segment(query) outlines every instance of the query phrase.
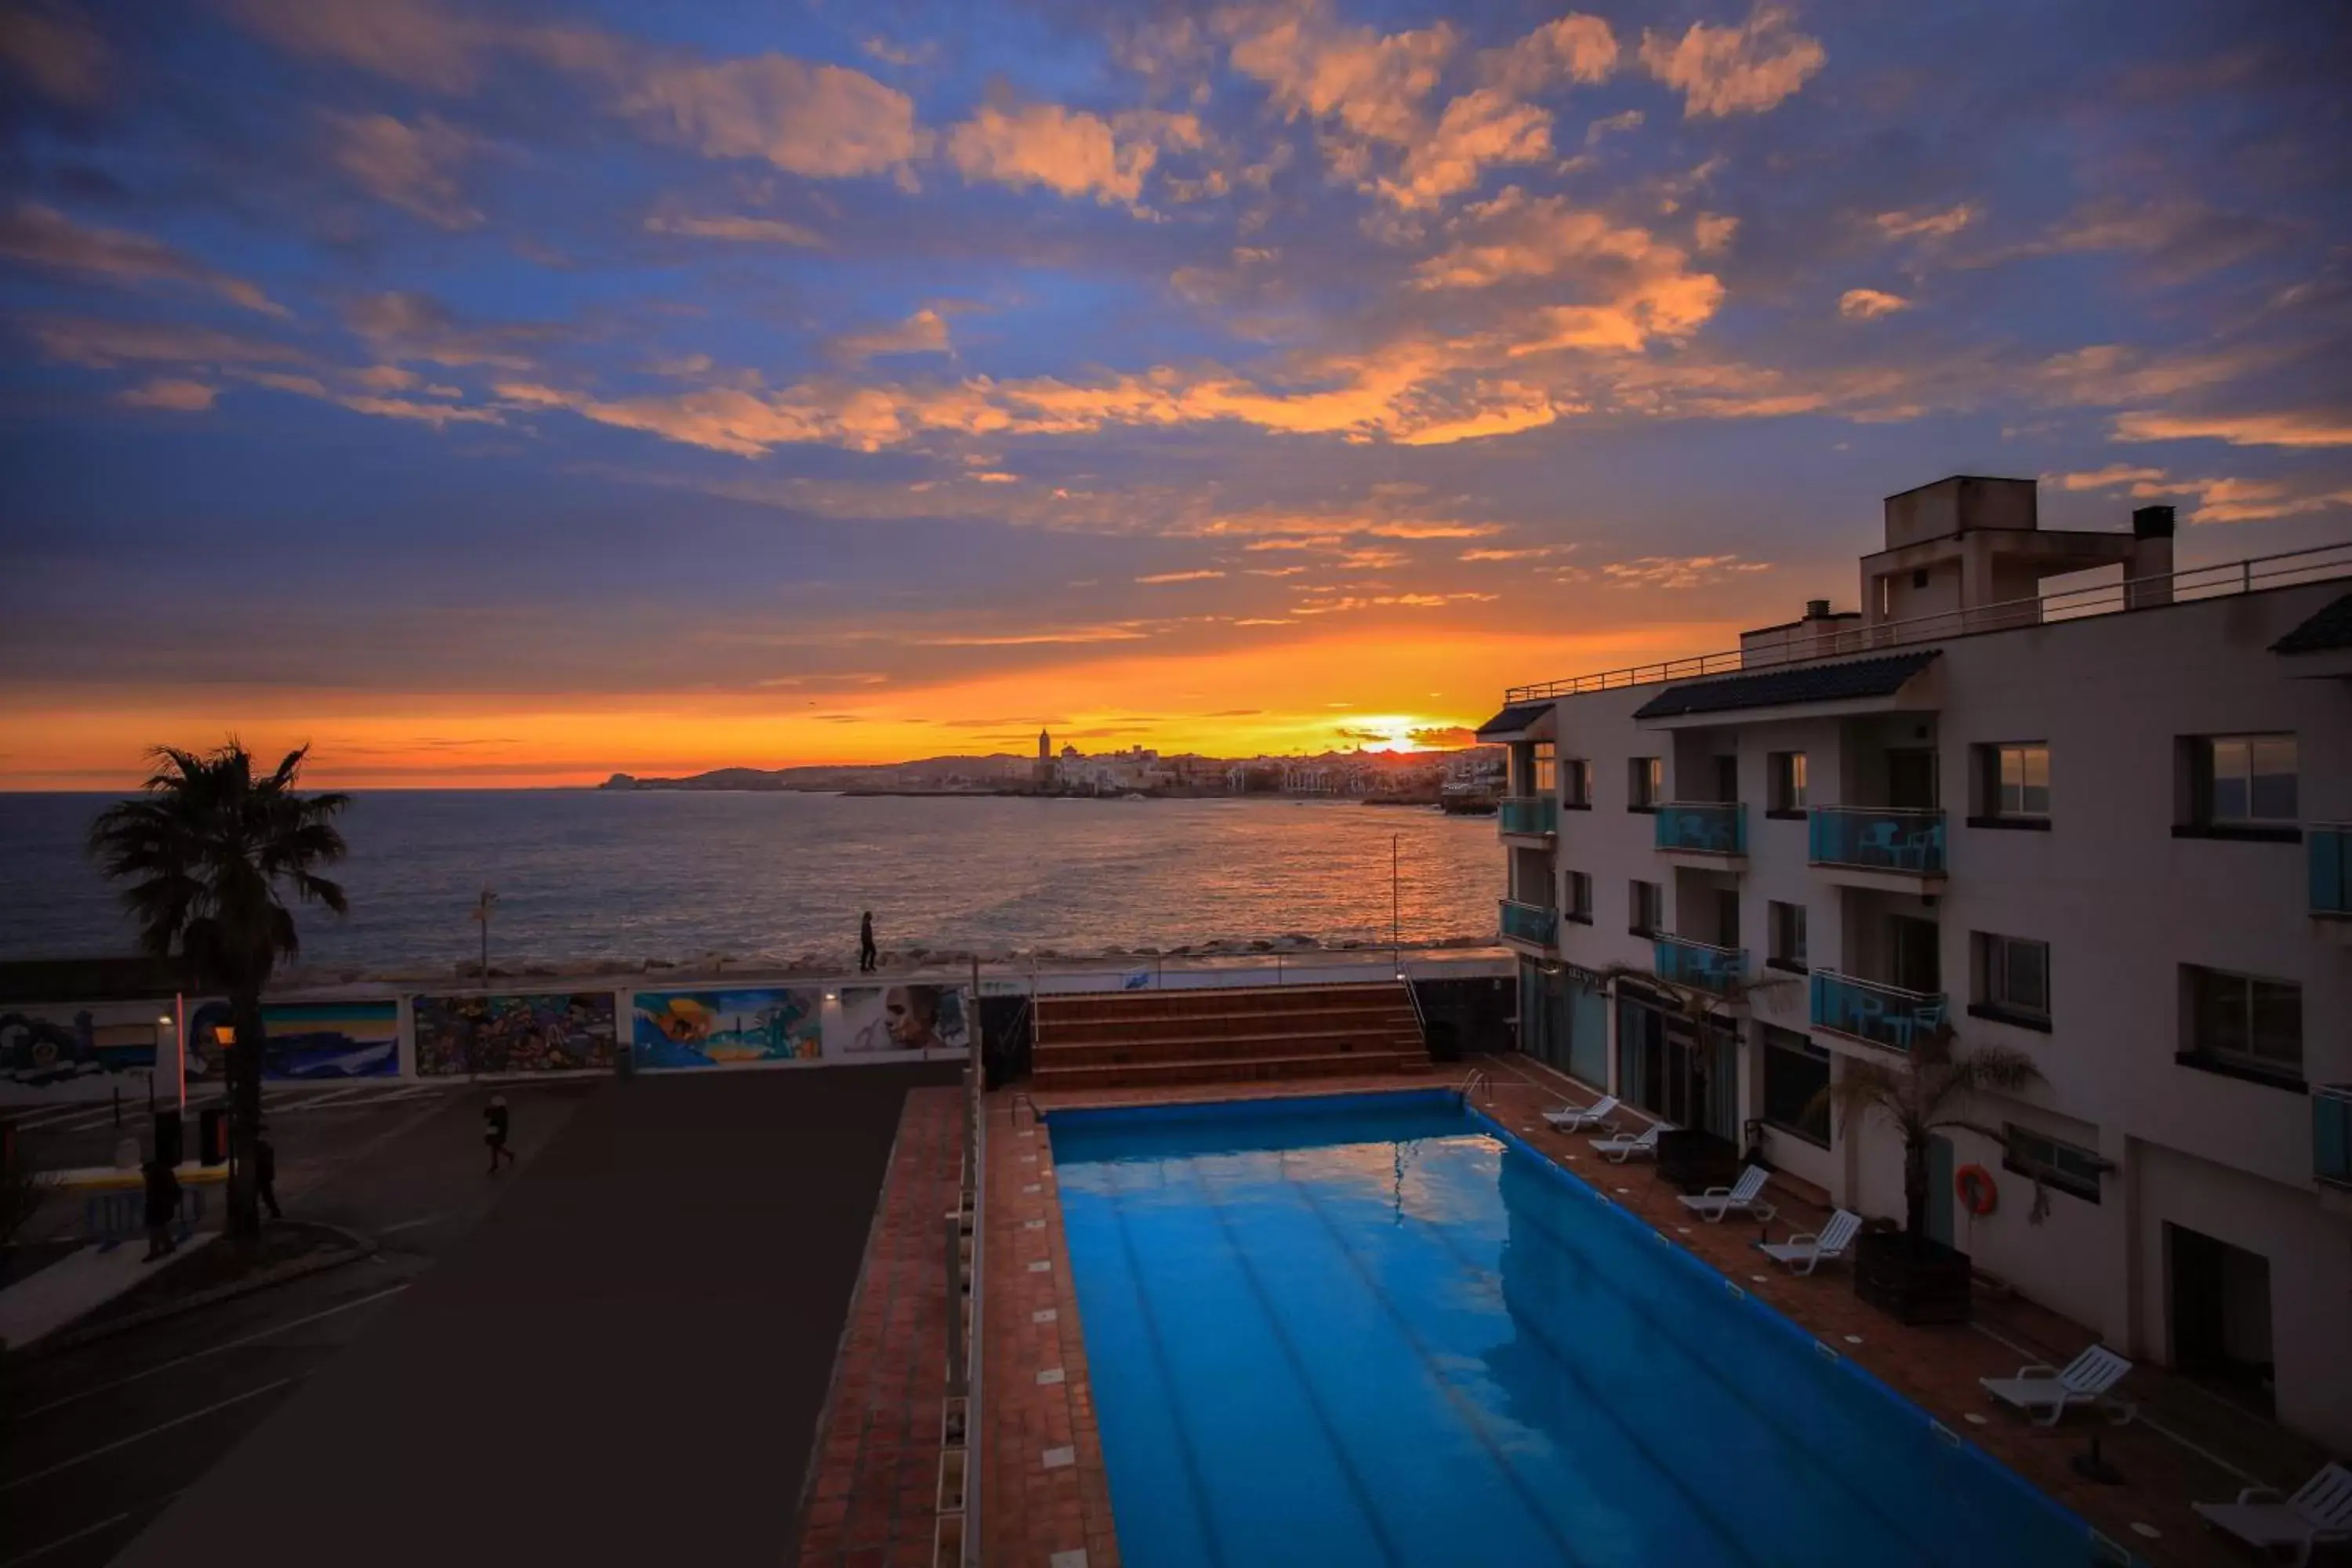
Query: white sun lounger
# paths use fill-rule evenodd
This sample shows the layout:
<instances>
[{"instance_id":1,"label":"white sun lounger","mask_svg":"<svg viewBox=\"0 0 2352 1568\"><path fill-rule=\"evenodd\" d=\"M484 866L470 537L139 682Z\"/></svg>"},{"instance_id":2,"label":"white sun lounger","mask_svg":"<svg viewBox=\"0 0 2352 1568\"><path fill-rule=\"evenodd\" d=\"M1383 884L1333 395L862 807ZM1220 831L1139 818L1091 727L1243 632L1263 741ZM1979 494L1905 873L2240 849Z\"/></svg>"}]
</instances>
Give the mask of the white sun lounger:
<instances>
[{"instance_id":1,"label":"white sun lounger","mask_svg":"<svg viewBox=\"0 0 2352 1568\"><path fill-rule=\"evenodd\" d=\"M1582 1109L1564 1105L1543 1113L1543 1120L1556 1131L1562 1132L1578 1132L1596 1128L1613 1129L1615 1125L1612 1118L1622 1103L1616 1096L1609 1095Z\"/></svg>"},{"instance_id":2,"label":"white sun lounger","mask_svg":"<svg viewBox=\"0 0 2352 1568\"><path fill-rule=\"evenodd\" d=\"M1759 1249L1800 1275L1810 1275L1823 1262L1845 1258L1863 1224L1860 1215L1842 1209L1836 1211L1820 1233L1796 1233L1781 1243L1760 1244Z\"/></svg>"},{"instance_id":3,"label":"white sun lounger","mask_svg":"<svg viewBox=\"0 0 2352 1568\"><path fill-rule=\"evenodd\" d=\"M2062 1371L2041 1363L2021 1367L2014 1378L1982 1378L1979 1383L1990 1394L2028 1413L2040 1424L2055 1426L2072 1405L2095 1403L2109 1392L2131 1369L2133 1363L2100 1344L2087 1348Z\"/></svg>"},{"instance_id":4,"label":"white sun lounger","mask_svg":"<svg viewBox=\"0 0 2352 1568\"><path fill-rule=\"evenodd\" d=\"M1679 1195L1679 1203L1710 1221L1718 1223L1728 1214L1740 1213L1769 1221L1777 1212L1775 1205L1760 1197L1769 1175L1760 1166L1748 1165L1736 1185L1711 1187L1702 1196Z\"/></svg>"},{"instance_id":5,"label":"white sun lounger","mask_svg":"<svg viewBox=\"0 0 2352 1568\"><path fill-rule=\"evenodd\" d=\"M2234 1504L2193 1503L2194 1510L2210 1525L2239 1538L2267 1555L2284 1546L2293 1554L2284 1560L2299 1566L2309 1563L2315 1546L2352 1542L2352 1470L2333 1462L2322 1468L2292 1498L2282 1500L2274 1489L2258 1487L2243 1489Z\"/></svg>"},{"instance_id":6,"label":"white sun lounger","mask_svg":"<svg viewBox=\"0 0 2352 1568\"><path fill-rule=\"evenodd\" d=\"M1659 1133L1666 1129L1667 1123L1654 1123L1637 1136L1628 1137L1621 1134L1611 1138L1589 1140L1595 1152L1622 1165L1634 1154L1655 1154Z\"/></svg>"}]
</instances>

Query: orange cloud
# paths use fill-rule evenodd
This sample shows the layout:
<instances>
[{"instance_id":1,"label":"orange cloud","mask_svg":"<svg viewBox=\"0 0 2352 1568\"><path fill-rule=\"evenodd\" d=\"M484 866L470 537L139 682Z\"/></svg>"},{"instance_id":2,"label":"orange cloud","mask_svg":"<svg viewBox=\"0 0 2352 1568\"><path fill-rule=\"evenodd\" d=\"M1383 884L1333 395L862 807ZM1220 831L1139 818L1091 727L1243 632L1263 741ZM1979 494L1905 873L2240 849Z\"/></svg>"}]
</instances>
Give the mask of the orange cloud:
<instances>
[{"instance_id":1,"label":"orange cloud","mask_svg":"<svg viewBox=\"0 0 2352 1568\"><path fill-rule=\"evenodd\" d=\"M2217 439L2234 446L2273 446L2290 447L2317 447L2352 446L2352 422L2333 414L2298 411L2236 416L2185 414L2140 411L2119 414L2115 420L2115 437L2121 441L2144 442L2191 439Z\"/></svg>"},{"instance_id":2,"label":"orange cloud","mask_svg":"<svg viewBox=\"0 0 2352 1568\"><path fill-rule=\"evenodd\" d=\"M809 228L782 220L730 214L700 215L667 213L649 215L644 223L646 231L740 242L775 243L807 248L823 248L824 238Z\"/></svg>"},{"instance_id":3,"label":"orange cloud","mask_svg":"<svg viewBox=\"0 0 2352 1568\"><path fill-rule=\"evenodd\" d=\"M917 125L912 100L861 71L833 65L814 65L773 53L707 64L664 63L647 67L621 92L620 107L639 122L716 157L758 158L787 172L817 178L842 178L896 170L929 151L930 135Z\"/></svg>"},{"instance_id":4,"label":"orange cloud","mask_svg":"<svg viewBox=\"0 0 2352 1568\"><path fill-rule=\"evenodd\" d=\"M473 138L435 116L425 114L414 127L386 114L344 115L329 112L325 118L334 142L328 155L334 163L368 193L445 229L458 230L479 226L484 216L464 199L451 167L470 159L477 148Z\"/></svg>"},{"instance_id":5,"label":"orange cloud","mask_svg":"<svg viewBox=\"0 0 2352 1568\"><path fill-rule=\"evenodd\" d=\"M1964 203L1939 212L1891 211L1878 215L1872 220L1880 232L1889 239L1915 237L1944 238L1958 232L1974 221L1979 214L1974 205Z\"/></svg>"},{"instance_id":6,"label":"orange cloud","mask_svg":"<svg viewBox=\"0 0 2352 1568\"><path fill-rule=\"evenodd\" d=\"M1017 188L1038 184L1066 197L1092 195L1098 201L1133 205L1139 203L1143 183L1158 157L1158 149L1150 140L1118 140L1110 122L1089 112L1050 104L1032 104L1009 111L984 105L971 120L955 127L946 135L945 154L970 181L991 181Z\"/></svg>"},{"instance_id":7,"label":"orange cloud","mask_svg":"<svg viewBox=\"0 0 2352 1568\"><path fill-rule=\"evenodd\" d=\"M1695 23L1678 40L1655 32L1645 32L1640 52L1641 62L1657 80L1685 94L1686 118L1767 111L1798 91L1825 64L1826 54L1817 40L1789 30L1786 12L1760 5L1744 24L1721 28Z\"/></svg>"},{"instance_id":8,"label":"orange cloud","mask_svg":"<svg viewBox=\"0 0 2352 1568\"><path fill-rule=\"evenodd\" d=\"M827 341L827 350L835 358L847 363L862 363L874 357L951 353L947 321L938 310L925 307L900 321L887 326L842 334Z\"/></svg>"},{"instance_id":9,"label":"orange cloud","mask_svg":"<svg viewBox=\"0 0 2352 1568\"><path fill-rule=\"evenodd\" d=\"M0 220L0 258L128 284L169 280L205 289L246 310L278 317L289 314L257 286L218 271L152 238L127 231L81 226L52 207L22 201Z\"/></svg>"},{"instance_id":10,"label":"orange cloud","mask_svg":"<svg viewBox=\"0 0 2352 1568\"><path fill-rule=\"evenodd\" d=\"M1839 299L1839 313L1846 319L1861 321L1874 320L1908 308L1911 302L1903 297L1877 289L1859 288L1846 290Z\"/></svg>"},{"instance_id":11,"label":"orange cloud","mask_svg":"<svg viewBox=\"0 0 2352 1568\"><path fill-rule=\"evenodd\" d=\"M209 410L215 401L215 388L204 384L182 379L154 378L138 387L118 395L118 401L128 406L180 412L202 412Z\"/></svg>"}]
</instances>

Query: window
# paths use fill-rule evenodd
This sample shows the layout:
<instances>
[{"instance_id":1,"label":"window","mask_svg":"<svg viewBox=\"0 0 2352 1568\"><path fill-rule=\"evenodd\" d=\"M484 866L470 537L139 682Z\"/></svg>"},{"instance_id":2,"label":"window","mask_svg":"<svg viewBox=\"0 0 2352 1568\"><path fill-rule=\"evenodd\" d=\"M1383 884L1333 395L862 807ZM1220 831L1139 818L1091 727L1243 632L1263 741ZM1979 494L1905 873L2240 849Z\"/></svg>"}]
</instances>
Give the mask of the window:
<instances>
[{"instance_id":1,"label":"window","mask_svg":"<svg viewBox=\"0 0 2352 1568\"><path fill-rule=\"evenodd\" d=\"M1557 766L1555 742L1548 741L1538 741L1532 744L1533 794L1539 796L1551 795L1557 787Z\"/></svg>"},{"instance_id":2,"label":"window","mask_svg":"<svg viewBox=\"0 0 2352 1568\"><path fill-rule=\"evenodd\" d=\"M1770 901L1768 906L1769 951L1769 966L1804 972L1808 967L1807 939L1807 907L1801 904Z\"/></svg>"},{"instance_id":3,"label":"window","mask_svg":"<svg viewBox=\"0 0 2352 1568\"><path fill-rule=\"evenodd\" d=\"M1656 757L1635 757L1629 759L1629 809L1638 811L1654 810L1663 798L1663 759Z\"/></svg>"},{"instance_id":4,"label":"window","mask_svg":"<svg viewBox=\"0 0 2352 1568\"><path fill-rule=\"evenodd\" d=\"M1980 932L1976 934L1976 991L1982 1013L2047 1024L2050 1011L2049 945L2042 942Z\"/></svg>"},{"instance_id":5,"label":"window","mask_svg":"<svg viewBox=\"0 0 2352 1568\"><path fill-rule=\"evenodd\" d=\"M1801 816L1808 808L1807 758L1804 752L1773 752L1769 757L1768 814Z\"/></svg>"},{"instance_id":6,"label":"window","mask_svg":"<svg viewBox=\"0 0 2352 1568\"><path fill-rule=\"evenodd\" d=\"M1566 918L1589 924L1592 919L1592 882L1590 874L1579 871L1571 871L1567 874L1568 901Z\"/></svg>"},{"instance_id":7,"label":"window","mask_svg":"<svg viewBox=\"0 0 2352 1568\"><path fill-rule=\"evenodd\" d=\"M1663 928L1663 886L1659 883L1635 879L1629 882L1630 932L1645 936L1656 933Z\"/></svg>"},{"instance_id":8,"label":"window","mask_svg":"<svg viewBox=\"0 0 2352 1568\"><path fill-rule=\"evenodd\" d=\"M2204 737L2190 742L2196 822L2210 826L2290 826L2298 819L2296 741L2293 735Z\"/></svg>"},{"instance_id":9,"label":"window","mask_svg":"<svg viewBox=\"0 0 2352 1568\"><path fill-rule=\"evenodd\" d=\"M2044 742L1987 747L1990 770L1986 795L1989 815L2002 817L2047 817L2050 806L2049 751Z\"/></svg>"},{"instance_id":10,"label":"window","mask_svg":"<svg viewBox=\"0 0 2352 1568\"><path fill-rule=\"evenodd\" d=\"M1564 763L1563 788L1564 805L1570 808L1589 809L1591 803L1591 763L1584 759L1569 759Z\"/></svg>"},{"instance_id":11,"label":"window","mask_svg":"<svg viewBox=\"0 0 2352 1568\"><path fill-rule=\"evenodd\" d=\"M2301 1082L2303 1073L2301 988L2295 984L2189 966L2187 970L2190 1019L2190 1055L2214 1065L2266 1078Z\"/></svg>"},{"instance_id":12,"label":"window","mask_svg":"<svg viewBox=\"0 0 2352 1568\"><path fill-rule=\"evenodd\" d=\"M2005 1123L2004 1169L2041 1181L2046 1186L2097 1205L2101 1200L2099 1178L2107 1163L2095 1151L2065 1142L2013 1123Z\"/></svg>"},{"instance_id":13,"label":"window","mask_svg":"<svg viewBox=\"0 0 2352 1568\"><path fill-rule=\"evenodd\" d=\"M1831 1113L1824 1092L1831 1082L1831 1053L1801 1034L1767 1025L1763 1026L1764 1121L1769 1125L1826 1149L1831 1146Z\"/></svg>"}]
</instances>

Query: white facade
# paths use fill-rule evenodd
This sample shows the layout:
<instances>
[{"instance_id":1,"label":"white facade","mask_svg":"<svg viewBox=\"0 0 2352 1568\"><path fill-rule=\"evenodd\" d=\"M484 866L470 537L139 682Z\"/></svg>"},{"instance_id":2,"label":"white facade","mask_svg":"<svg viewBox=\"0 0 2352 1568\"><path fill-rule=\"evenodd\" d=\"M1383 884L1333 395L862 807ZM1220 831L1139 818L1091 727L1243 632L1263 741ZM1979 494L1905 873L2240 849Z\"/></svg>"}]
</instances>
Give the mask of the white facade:
<instances>
[{"instance_id":1,"label":"white facade","mask_svg":"<svg viewBox=\"0 0 2352 1568\"><path fill-rule=\"evenodd\" d=\"M1646 680L1514 703L1481 736L1511 743L1513 796L1530 797L1549 757L1553 806L1503 818L1509 900L1573 916L1578 873L1590 879L1590 921L1522 919L1523 986L1539 993L1547 971L1714 963L1765 985L1723 1013L1736 1036L1736 1121L1760 1121L1764 1157L1870 1217L1903 1215L1900 1144L1883 1124L1836 1128L1822 1144L1768 1110L1768 1038L1796 1050L1899 1062L1902 1042L1877 1011L1926 1026L1942 1012L1963 1045L2000 1043L2029 1054L2045 1079L2016 1099L1980 1099L1971 1119L2071 1145L2076 1190L2049 1183L2045 1205L1998 1142L1957 1130L1930 1222L1985 1269L2147 1363L2269 1367L2278 1418L2341 1451L2352 1448L2352 1187L2319 1178L2314 1118L2342 1105L2321 1091L2352 1083L2352 921L2314 911L2313 862L2342 843L2326 826L2352 822L2352 650L2273 653L2272 645L2352 590L2352 549L2241 574L2170 577L2168 515L2112 540L2109 562L2159 571L2108 590L2111 612L2068 619L1977 597L1959 578L2011 588L2043 560L2078 561L2099 535L2038 542L2002 480L1993 485L2006 537L1987 542L1962 517L1942 556L1952 563L1943 624L1889 626L1902 591L1881 586L1877 616L1824 616L1769 630L1774 647L1822 631L1823 658L1803 647L1760 674L1709 665L1702 681ZM2237 824L2232 786L2200 783L2242 754L2202 737L2293 737L2295 800L2280 815L2274 744L2265 823ZM1756 684L1906 654L1925 657L1864 695L1801 700L1828 687ZM2041 815L2000 808L2001 747L2044 749L2048 794ZM1635 880L1661 887L1661 931L1736 952L1675 950L1630 931ZM2263 1060L2237 1049L2231 977L2258 977ZM1951 1201L1950 1168L1974 1163L1999 1183L1998 1207L1979 1217ZM1611 999L1602 1088L1624 1092L1630 1060ZM1655 757L1666 816L1634 809L1635 759ZM1776 756L1803 756L1802 807L1776 795ZM2000 967L2012 953L2040 1010L2005 1005ZM1771 904L1803 910L1805 957L1774 952L1788 934ZM1696 823L1725 827L1721 849L1662 850ZM1726 1121L1707 1093L1683 1095L1678 1121ZM1696 686L1728 682L1701 711L1668 712ZM1865 582L1887 580L1885 553L1864 560ZM1576 1054L1591 1077L1602 1058L1588 1038ZM1745 853L1727 853L1736 810ZM1589 801L1569 797L1589 770Z\"/></svg>"}]
</instances>

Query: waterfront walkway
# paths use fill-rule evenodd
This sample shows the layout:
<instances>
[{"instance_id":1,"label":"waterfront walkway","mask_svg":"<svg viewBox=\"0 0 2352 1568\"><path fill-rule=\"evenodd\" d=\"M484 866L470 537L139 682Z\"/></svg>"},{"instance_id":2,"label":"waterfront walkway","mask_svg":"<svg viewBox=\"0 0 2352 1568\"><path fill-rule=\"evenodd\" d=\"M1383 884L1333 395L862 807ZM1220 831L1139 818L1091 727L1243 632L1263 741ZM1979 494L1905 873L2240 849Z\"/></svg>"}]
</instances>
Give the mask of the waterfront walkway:
<instances>
[{"instance_id":1,"label":"waterfront walkway","mask_svg":"<svg viewBox=\"0 0 2352 1568\"><path fill-rule=\"evenodd\" d=\"M247 1568L409 1568L428 1562L778 1563L792 1552L802 1482L908 1090L957 1082L960 1063L816 1072L709 1072L608 1084L577 1112L462 1247L420 1278L384 1322L320 1372L116 1560L130 1568L217 1560L225 1549Z\"/></svg>"}]
</instances>

